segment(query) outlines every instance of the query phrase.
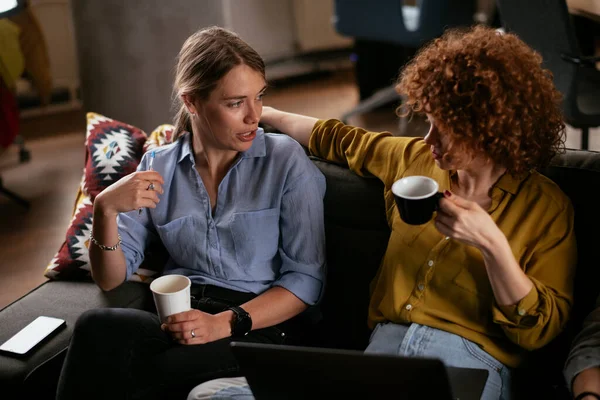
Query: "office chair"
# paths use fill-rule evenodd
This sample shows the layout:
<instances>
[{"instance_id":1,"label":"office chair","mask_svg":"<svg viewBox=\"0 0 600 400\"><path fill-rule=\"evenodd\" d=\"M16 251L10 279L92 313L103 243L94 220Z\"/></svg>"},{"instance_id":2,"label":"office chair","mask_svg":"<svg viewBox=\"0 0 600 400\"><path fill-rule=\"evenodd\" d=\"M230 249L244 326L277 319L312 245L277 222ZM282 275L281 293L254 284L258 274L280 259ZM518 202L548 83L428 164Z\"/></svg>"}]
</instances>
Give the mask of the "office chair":
<instances>
[{"instance_id":1,"label":"office chair","mask_svg":"<svg viewBox=\"0 0 600 400\"><path fill-rule=\"evenodd\" d=\"M578 45L574 28L565 0L496 0L505 31L517 34L525 42L541 54L545 68L553 72L555 86L563 95L562 109L566 122L573 127L581 129L581 149L588 149L589 143L589 128L600 126L600 72L595 67L595 63L600 61L600 57L583 57Z\"/></svg>"},{"instance_id":2,"label":"office chair","mask_svg":"<svg viewBox=\"0 0 600 400\"><path fill-rule=\"evenodd\" d=\"M375 2L368 0L335 0L334 23L336 31L342 35L361 39L392 43L410 48L417 49L427 42L441 35L447 27L468 26L473 24L476 7L476 0L417 0L415 6L404 5L402 0L379 0ZM342 116L342 121L346 122L351 116L363 113L400 99L394 88L394 84L376 92ZM380 59L386 59L383 54Z\"/></svg>"}]
</instances>

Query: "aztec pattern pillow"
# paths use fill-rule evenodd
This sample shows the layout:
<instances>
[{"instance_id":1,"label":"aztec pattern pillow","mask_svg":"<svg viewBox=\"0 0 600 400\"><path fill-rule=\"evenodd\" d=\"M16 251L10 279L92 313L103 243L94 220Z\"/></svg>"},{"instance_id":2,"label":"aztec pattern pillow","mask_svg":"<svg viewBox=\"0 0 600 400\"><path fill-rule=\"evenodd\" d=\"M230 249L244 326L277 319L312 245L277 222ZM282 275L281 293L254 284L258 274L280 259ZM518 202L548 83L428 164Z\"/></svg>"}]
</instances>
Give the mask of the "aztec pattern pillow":
<instances>
[{"instance_id":1,"label":"aztec pattern pillow","mask_svg":"<svg viewBox=\"0 0 600 400\"><path fill-rule=\"evenodd\" d=\"M93 203L96 196L104 189L121 178L135 171L141 159L147 140L145 132L140 129L95 113L87 113L86 158L84 173L76 198L72 220L68 228L65 241L46 269L45 276L52 279L71 280L81 280L90 279L90 270L88 250L89 246L89 236L92 227ZM160 249L152 249L152 258L147 254L144 262L130 280L135 281L150 282L164 264L164 251ZM172 126L162 125L151 134L152 141L147 145L156 147L170 142Z\"/></svg>"},{"instance_id":2,"label":"aztec pattern pillow","mask_svg":"<svg viewBox=\"0 0 600 400\"><path fill-rule=\"evenodd\" d=\"M93 201L98 194L107 187L121 178L135 171L142 157L143 146L147 138L146 133L140 129L124 123L93 113L88 113L87 118L86 153L85 171L82 189L86 193L90 195Z\"/></svg>"},{"instance_id":3,"label":"aztec pattern pillow","mask_svg":"<svg viewBox=\"0 0 600 400\"><path fill-rule=\"evenodd\" d=\"M168 124L164 124L156 128L150 135L146 141L143 147L143 153L161 146L172 143L172 137L174 132L175 126Z\"/></svg>"}]
</instances>

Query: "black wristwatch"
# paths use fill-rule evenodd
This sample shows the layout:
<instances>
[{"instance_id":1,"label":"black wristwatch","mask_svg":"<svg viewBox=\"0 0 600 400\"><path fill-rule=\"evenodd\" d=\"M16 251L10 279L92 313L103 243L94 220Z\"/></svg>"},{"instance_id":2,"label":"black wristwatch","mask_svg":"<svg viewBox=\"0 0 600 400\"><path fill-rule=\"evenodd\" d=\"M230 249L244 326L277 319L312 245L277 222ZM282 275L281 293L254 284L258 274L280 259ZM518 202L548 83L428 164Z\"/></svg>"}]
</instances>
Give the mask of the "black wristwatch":
<instances>
[{"instance_id":1,"label":"black wristwatch","mask_svg":"<svg viewBox=\"0 0 600 400\"><path fill-rule=\"evenodd\" d=\"M252 320L249 314L245 310L240 307L234 306L228 308L234 312L234 318L232 322L232 327L231 329L232 337L242 337L247 335L251 331L252 327Z\"/></svg>"}]
</instances>

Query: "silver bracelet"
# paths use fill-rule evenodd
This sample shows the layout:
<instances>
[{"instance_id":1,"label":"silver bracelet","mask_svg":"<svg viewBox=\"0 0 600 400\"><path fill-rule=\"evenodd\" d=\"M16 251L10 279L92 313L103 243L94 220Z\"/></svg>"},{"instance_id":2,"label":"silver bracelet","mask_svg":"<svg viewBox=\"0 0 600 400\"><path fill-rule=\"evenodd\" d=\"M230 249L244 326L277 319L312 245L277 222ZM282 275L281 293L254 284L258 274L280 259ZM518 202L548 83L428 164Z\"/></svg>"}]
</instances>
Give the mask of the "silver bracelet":
<instances>
[{"instance_id":1,"label":"silver bracelet","mask_svg":"<svg viewBox=\"0 0 600 400\"><path fill-rule=\"evenodd\" d=\"M90 239L92 242L94 244L102 250L105 251L114 251L121 245L122 241L120 234L118 234L118 243L112 246L107 246L100 244L93 236L91 231L90 234Z\"/></svg>"}]
</instances>

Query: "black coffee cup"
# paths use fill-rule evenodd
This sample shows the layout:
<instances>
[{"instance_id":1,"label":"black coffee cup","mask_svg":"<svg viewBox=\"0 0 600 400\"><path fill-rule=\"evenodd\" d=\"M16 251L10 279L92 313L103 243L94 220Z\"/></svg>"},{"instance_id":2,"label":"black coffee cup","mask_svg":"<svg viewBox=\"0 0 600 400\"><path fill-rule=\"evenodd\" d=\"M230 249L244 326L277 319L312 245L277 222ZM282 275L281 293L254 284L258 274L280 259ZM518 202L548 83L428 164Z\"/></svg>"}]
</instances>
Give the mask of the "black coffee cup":
<instances>
[{"instance_id":1,"label":"black coffee cup","mask_svg":"<svg viewBox=\"0 0 600 400\"><path fill-rule=\"evenodd\" d=\"M442 193L438 192L439 186L435 180L425 176L408 176L396 181L392 186L392 191L402 220L408 224L413 225L419 225L424 224L431 220L433 213L437 210L439 199L443 197Z\"/></svg>"}]
</instances>

